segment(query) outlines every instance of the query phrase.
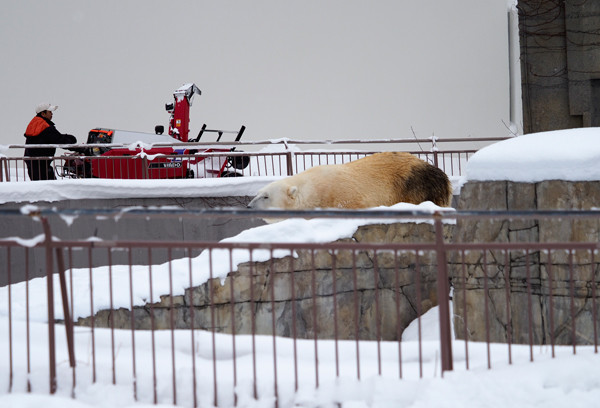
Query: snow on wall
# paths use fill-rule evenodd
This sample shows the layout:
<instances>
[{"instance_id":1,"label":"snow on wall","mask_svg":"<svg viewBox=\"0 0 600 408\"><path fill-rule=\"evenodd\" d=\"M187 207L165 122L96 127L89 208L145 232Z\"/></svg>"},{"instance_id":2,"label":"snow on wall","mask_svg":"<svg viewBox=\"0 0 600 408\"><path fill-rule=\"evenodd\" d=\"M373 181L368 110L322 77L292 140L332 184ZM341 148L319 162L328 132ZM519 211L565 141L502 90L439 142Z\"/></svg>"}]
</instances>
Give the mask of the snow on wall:
<instances>
[{"instance_id":1,"label":"snow on wall","mask_svg":"<svg viewBox=\"0 0 600 408\"><path fill-rule=\"evenodd\" d=\"M466 181L484 181L505 180L519 182L538 182L547 180L585 181L600 180L600 128L582 128L529 134L496 143L483 148L473 155L467 163L466 176Z\"/></svg>"}]
</instances>

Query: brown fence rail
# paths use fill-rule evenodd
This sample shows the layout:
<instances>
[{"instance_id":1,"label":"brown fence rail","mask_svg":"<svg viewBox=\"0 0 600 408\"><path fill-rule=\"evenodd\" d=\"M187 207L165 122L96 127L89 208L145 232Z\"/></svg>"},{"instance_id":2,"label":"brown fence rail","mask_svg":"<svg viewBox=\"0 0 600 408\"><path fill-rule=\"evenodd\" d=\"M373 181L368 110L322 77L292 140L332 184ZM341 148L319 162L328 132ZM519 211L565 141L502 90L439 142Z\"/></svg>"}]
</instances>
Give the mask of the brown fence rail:
<instances>
[{"instance_id":1,"label":"brown fence rail","mask_svg":"<svg viewBox=\"0 0 600 408\"><path fill-rule=\"evenodd\" d=\"M231 142L224 146L233 150L226 152L216 152L211 149L221 146L217 143L156 144L151 146L158 148L170 147L174 150L195 149L196 153L146 154L150 146L138 146L128 155L87 156L73 153L54 157L0 157L0 181L29 181L31 177L38 179L46 179L45 170L50 162L56 178L89 178L94 177L124 179L199 178L243 176L282 176L295 174L317 165L345 163L378 152L374 151L341 150L331 151L314 150L310 151L297 151L294 146L310 145L323 146L329 149L336 144L340 146L365 143L358 140L320 141L301 141L284 140L261 142ZM462 176L467 161L477 150L476 145L483 146L506 138L452 138L446 139L430 138L426 139L406 139L368 140L370 146L378 144L402 151L407 151L440 168L451 176ZM52 145L58 148L88 150L94 147L109 148L129 148L131 146L107 144L91 144L87 145ZM241 152L243 148L272 145L282 145L280 152ZM28 149L48 148L48 145L27 145ZM16 152L26 145L11 145L8 147ZM440 149L440 145L461 147Z\"/></svg>"},{"instance_id":2,"label":"brown fence rail","mask_svg":"<svg viewBox=\"0 0 600 408\"><path fill-rule=\"evenodd\" d=\"M534 344L550 345L553 358L557 345L570 345L574 354L580 346L598 347L598 290L600 265L597 240L587 242L457 242L448 236L448 227L470 222L500 222L537 219L547 222L599 224L599 212L475 213L425 213L386 211L275 212L277 216L352 217L380 219L382 223L427 220L431 234L424 242L343 240L329 243L205 242L60 240L52 235L47 218L55 216L183 217L190 216L274 216L274 212L232 210L181 211L140 209L124 213L109 210L60 212L46 209L29 215L40 219L45 235L30 240L0 239L1 270L10 284L0 289L1 315L8 328L0 332L7 344L3 374L9 392L70 390L75 397L79 386L101 382L130 386L136 400L192 406L234 406L243 398L272 398L285 406L290 396L308 387L317 387L343 377L359 379L374 375L400 379L421 377L432 348L440 351L441 372L482 364L469 352L473 345L486 344L485 364L490 369L497 360L512 363L515 344L529 346L529 360L534 361ZM23 257L27 261L35 247L45 249L47 279L12 281L11 257ZM440 336L434 344L421 338L421 316L437 304ZM403 330L414 320L419 328L417 341L403 341ZM87 267L72 267L74 253L84 254L90 260ZM31 342L38 336L47 336L47 356ZM135 252L144 253L148 261L139 266L130 260ZM45 385L30 374L37 370L49 372ZM125 254L130 261L125 265L112 262L115 254ZM152 260L157 252L166 252L168 261L158 264ZM92 259L104 259L104 266L92 266ZM175 251L183 251L185 256L174 258Z\"/></svg>"}]
</instances>

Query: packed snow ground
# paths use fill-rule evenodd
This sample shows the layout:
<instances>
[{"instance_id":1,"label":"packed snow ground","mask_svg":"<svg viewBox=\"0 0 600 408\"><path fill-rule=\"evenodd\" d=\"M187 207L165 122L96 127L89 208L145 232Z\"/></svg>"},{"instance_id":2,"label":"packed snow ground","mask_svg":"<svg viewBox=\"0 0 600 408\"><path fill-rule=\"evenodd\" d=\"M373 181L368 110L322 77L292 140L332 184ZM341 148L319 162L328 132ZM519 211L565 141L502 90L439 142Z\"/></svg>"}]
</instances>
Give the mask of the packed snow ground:
<instances>
[{"instance_id":1,"label":"packed snow ground","mask_svg":"<svg viewBox=\"0 0 600 408\"><path fill-rule=\"evenodd\" d=\"M513 365L508 365L508 349L506 345L491 344L491 369L487 368L486 344L469 342L469 370L466 370L465 343L454 340L454 371L440 374L436 307L422 317L423 341L419 350L416 321L406 330L402 344L402 377L399 381L398 344L394 342L381 343L382 373L378 375L377 344L373 342L360 342L360 381L357 380L356 342L339 342L340 376L336 377L334 341L318 342L318 357L319 387L316 389L315 343L303 340L297 342L299 390L294 392L293 344L290 339L276 338L279 406L360 408L367 407L433 407L462 408L467 406L497 408L509 406L550 408L579 407L594 407L600 399L599 357L591 347L579 347L574 355L571 347L557 347L554 359L548 346L534 346L533 351L534 362L530 362L530 351L528 346L512 346ZM73 391L73 376L68 364L64 334L61 326L57 326L57 352L59 388L55 396L48 396L47 361L47 324L32 322L30 335L32 351L31 375L26 376L25 325L19 321L13 323L13 337L18 340L13 345L13 361L14 381L11 392L0 395L0 407L9 408L150 407L153 401L152 340L148 332L136 332L135 343L138 402L133 398L131 331L116 331L116 385L112 384L111 332L105 329L95 329L97 380L92 382L91 338L89 329L77 327L75 336L77 351L76 386ZM213 365L210 333L195 331L195 350L192 356L190 331L175 331L174 340L178 405L193 406L192 360L195 356L197 379L197 401L200 406L213 406ZM237 407L274 407L273 394L274 374L272 337L256 336L256 347L258 400L253 399L252 339L248 336L236 336ZM155 335L155 353L157 357L157 398L159 404L173 404L171 332L162 330ZM234 402L232 339L227 335L216 335L217 355L218 406L232 407ZM2 390L9 390L9 360L3 357L0 361L0 386ZM6 336L1 336L0 349L8 350ZM27 377L34 393L26 394ZM7 327L6 317L0 317L0 327ZM420 378L419 351L422 357L422 378Z\"/></svg>"},{"instance_id":2,"label":"packed snow ground","mask_svg":"<svg viewBox=\"0 0 600 408\"><path fill-rule=\"evenodd\" d=\"M419 379L419 352L416 321L404 332L402 345L403 379L398 381L398 343L386 342L382 344L382 375L377 374L376 342L360 342L361 382L356 379L356 343L340 342L340 377L336 379L333 342L318 342L320 387L315 388L314 341L299 341L299 391L293 392L294 371L290 340L280 338L276 340L280 406L340 406L346 408L379 407L455 407L474 406L497 407L592 407L600 400L600 359L593 347L578 347L575 355L572 347L556 347L556 358L552 358L550 346L533 347L534 362L530 362L530 349L526 346L512 346L513 365L508 365L508 346L500 344L491 344L491 371L487 366L487 346L480 343L468 343L470 371L465 370L465 343L454 340L454 371L440 376L437 311L435 307L421 319L424 340L422 344L423 379ZM29 377L35 394L26 394L25 329L18 306L14 309L13 337L18 340L13 345L14 383L11 392L0 396L0 407L143 407L152 404L152 382L150 362L151 345L148 333L136 332L138 403L133 400L131 364L131 332L117 331L117 384L112 386L110 331L96 330L98 377L96 384L91 383L90 329L77 328L78 355L76 400L70 399L72 376L65 351L64 330L57 329L59 358L59 390L55 397L47 397L47 326L42 316L31 323L32 368ZM493 180L536 181L552 179L581 180L600 180L600 131L596 129L557 131L550 134L522 136L484 148L472 157L467 167L467 180ZM258 336L256 349L259 361L268 361L258 367L258 401L252 398L252 368L251 339L246 336L236 336L236 346L242 351L238 355L238 407L273 407L273 342L271 337ZM180 405L191 406L191 370L192 352L189 331L177 331L175 335L177 370L177 398ZM198 403L203 406L212 404L212 354L210 334L196 332L196 359L199 378ZM232 406L233 398L231 336L219 335L217 340L219 405ZM159 332L156 336L159 366L171 368L171 332ZM171 404L173 400L171 369L164 369L158 374L158 403ZM292 227L295 235L299 227L291 219L287 226L284 222L267 226L273 241L288 239ZM0 389L9 390L9 358L0 358ZM7 328L7 298L6 287L0 294L0 327ZM323 237L333 229L330 223L306 227L311 237ZM8 350L7 335L0 336L0 350ZM17 298L18 287L14 286L13 300Z\"/></svg>"}]
</instances>

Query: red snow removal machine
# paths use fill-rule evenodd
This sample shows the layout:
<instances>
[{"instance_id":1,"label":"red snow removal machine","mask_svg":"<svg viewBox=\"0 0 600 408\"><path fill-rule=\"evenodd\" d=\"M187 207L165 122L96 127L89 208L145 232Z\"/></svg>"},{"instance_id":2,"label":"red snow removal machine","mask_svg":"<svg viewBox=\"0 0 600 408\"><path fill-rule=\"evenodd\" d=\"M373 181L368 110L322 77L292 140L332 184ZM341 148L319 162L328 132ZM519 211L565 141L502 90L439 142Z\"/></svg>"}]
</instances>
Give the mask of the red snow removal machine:
<instances>
[{"instance_id":1,"label":"red snow removal machine","mask_svg":"<svg viewBox=\"0 0 600 408\"><path fill-rule=\"evenodd\" d=\"M163 135L165 126L159 125L155 127L155 133L134 132L103 128L95 128L89 131L86 147L78 148L76 153L66 160L60 172L63 177L76 178L147 179L225 177L242 176L241 172L249 163L249 156L229 155L236 147L228 147L225 142L221 142L221 137L226 133L235 134L235 142L239 141L244 133L245 125L237 131L212 130L203 125L196 139L189 139L189 112L194 96L202 94L195 84L185 84L174 92L174 102L166 104L166 110L170 114L168 135ZM197 145L203 134L211 132L218 134L216 142L209 145L217 147L204 147ZM186 147L185 143L196 143Z\"/></svg>"}]
</instances>

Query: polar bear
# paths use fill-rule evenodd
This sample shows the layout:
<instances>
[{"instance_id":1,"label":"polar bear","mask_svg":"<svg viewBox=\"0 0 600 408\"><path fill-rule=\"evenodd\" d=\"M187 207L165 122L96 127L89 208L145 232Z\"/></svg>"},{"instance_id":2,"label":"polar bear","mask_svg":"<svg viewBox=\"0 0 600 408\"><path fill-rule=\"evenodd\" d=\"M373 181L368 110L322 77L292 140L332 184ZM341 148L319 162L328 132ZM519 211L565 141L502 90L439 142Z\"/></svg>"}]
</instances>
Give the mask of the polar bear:
<instances>
[{"instance_id":1,"label":"polar bear","mask_svg":"<svg viewBox=\"0 0 600 408\"><path fill-rule=\"evenodd\" d=\"M427 200L444 207L450 206L452 197L452 186L447 176L443 171L411 154L402 152L385 152L375 154L344 164L317 166L295 175L271 183L262 188L250 202L247 208L260 209L274 208L279 209L294 209L335 208L354 209L393 205L400 202L418 204Z\"/></svg>"}]
</instances>

